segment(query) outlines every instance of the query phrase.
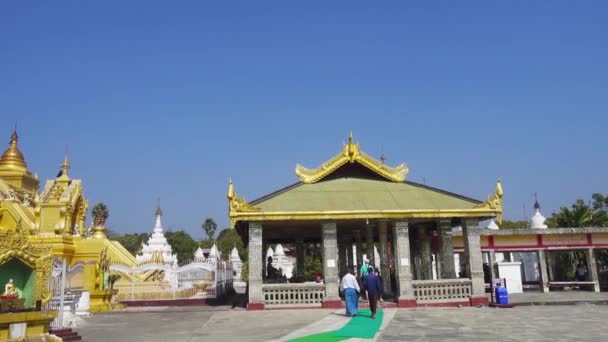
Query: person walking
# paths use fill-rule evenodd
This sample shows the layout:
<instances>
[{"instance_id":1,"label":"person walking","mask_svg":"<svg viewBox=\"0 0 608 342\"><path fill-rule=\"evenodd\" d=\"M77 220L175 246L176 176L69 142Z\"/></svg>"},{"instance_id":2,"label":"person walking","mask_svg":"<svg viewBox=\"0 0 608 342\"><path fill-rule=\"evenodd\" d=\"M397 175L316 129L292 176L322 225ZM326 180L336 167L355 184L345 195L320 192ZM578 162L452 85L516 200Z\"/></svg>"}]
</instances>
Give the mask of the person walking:
<instances>
[{"instance_id":1,"label":"person walking","mask_svg":"<svg viewBox=\"0 0 608 342\"><path fill-rule=\"evenodd\" d=\"M363 264L360 269L359 274L359 279L361 287L363 287L362 282L364 277L367 275L369 266L369 262L367 259L363 259ZM363 301L367 300L366 294L364 289L362 289L361 294L361 298Z\"/></svg>"},{"instance_id":2,"label":"person walking","mask_svg":"<svg viewBox=\"0 0 608 342\"><path fill-rule=\"evenodd\" d=\"M358 298L360 290L360 287L355 276L351 272L350 267L344 276L341 281L340 285L340 289L344 294L346 305L346 316L349 317L356 316L358 312Z\"/></svg>"},{"instance_id":3,"label":"person walking","mask_svg":"<svg viewBox=\"0 0 608 342\"><path fill-rule=\"evenodd\" d=\"M374 274L374 267L369 267L367 275L363 279L363 288L366 290L370 308L371 312L371 318L374 319L376 318L377 304L379 298L381 298L382 292L382 286L379 277Z\"/></svg>"}]
</instances>

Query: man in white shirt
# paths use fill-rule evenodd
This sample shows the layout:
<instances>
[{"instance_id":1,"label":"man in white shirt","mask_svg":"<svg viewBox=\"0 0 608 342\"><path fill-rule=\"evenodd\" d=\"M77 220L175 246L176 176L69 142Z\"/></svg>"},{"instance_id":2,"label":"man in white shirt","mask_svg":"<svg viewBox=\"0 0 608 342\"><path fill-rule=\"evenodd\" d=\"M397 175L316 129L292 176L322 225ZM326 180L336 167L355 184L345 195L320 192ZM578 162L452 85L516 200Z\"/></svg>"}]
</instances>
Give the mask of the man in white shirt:
<instances>
[{"instance_id":1,"label":"man in white shirt","mask_svg":"<svg viewBox=\"0 0 608 342\"><path fill-rule=\"evenodd\" d=\"M343 277L340 284L340 289L344 294L346 305L346 317L357 316L358 304L358 299L360 288L356 277L352 274L349 268L347 272Z\"/></svg>"}]
</instances>

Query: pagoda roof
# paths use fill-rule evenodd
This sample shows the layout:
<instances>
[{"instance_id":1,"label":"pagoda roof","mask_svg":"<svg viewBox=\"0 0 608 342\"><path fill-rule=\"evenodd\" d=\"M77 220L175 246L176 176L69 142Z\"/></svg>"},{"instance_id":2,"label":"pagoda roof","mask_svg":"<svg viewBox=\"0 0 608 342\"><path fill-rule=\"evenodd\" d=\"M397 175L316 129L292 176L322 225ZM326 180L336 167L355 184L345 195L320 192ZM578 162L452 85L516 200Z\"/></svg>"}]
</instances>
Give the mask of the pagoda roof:
<instances>
[{"instance_id":1,"label":"pagoda roof","mask_svg":"<svg viewBox=\"0 0 608 342\"><path fill-rule=\"evenodd\" d=\"M380 218L393 219L418 218L448 218L459 217L488 218L497 217L500 222L502 211L502 186L499 179L495 191L485 202L421 184L404 180L409 170L405 164L394 167L389 167L361 151L358 144L353 144L351 132L349 140L340 153L315 169L307 169L298 164L295 171L301 181L249 202L237 195L230 179L228 193L230 221L233 228L237 222L257 221L368 219Z\"/></svg>"},{"instance_id":2,"label":"pagoda roof","mask_svg":"<svg viewBox=\"0 0 608 342\"><path fill-rule=\"evenodd\" d=\"M338 178L311 184L300 182L287 187L255 200L250 203L262 211L269 212L296 211L358 211L381 210L411 210L430 209L434 210L455 209L469 209L482 203L481 201L409 181L396 183L373 179L357 178Z\"/></svg>"}]
</instances>

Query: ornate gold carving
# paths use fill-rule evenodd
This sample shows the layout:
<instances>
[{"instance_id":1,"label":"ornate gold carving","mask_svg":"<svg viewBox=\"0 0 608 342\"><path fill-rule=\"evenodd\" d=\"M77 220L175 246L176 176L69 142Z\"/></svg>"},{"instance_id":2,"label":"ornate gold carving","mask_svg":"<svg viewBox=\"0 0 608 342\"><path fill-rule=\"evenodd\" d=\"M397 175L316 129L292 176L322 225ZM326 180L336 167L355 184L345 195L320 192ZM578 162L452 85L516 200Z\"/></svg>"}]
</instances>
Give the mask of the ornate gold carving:
<instances>
[{"instance_id":1,"label":"ornate gold carving","mask_svg":"<svg viewBox=\"0 0 608 342\"><path fill-rule=\"evenodd\" d=\"M236 193L231 179L229 181L229 187L227 197L229 201L229 213L236 212L251 212L260 211L261 209L253 206L248 203L244 198L239 197Z\"/></svg>"},{"instance_id":2,"label":"ornate gold carving","mask_svg":"<svg viewBox=\"0 0 608 342\"><path fill-rule=\"evenodd\" d=\"M489 195L486 201L475 206L474 205L474 209L489 209L497 211L497 219L498 223L502 223L502 203L503 191L502 186L500 178L497 182L495 192L493 195Z\"/></svg>"},{"instance_id":3,"label":"ornate gold carving","mask_svg":"<svg viewBox=\"0 0 608 342\"><path fill-rule=\"evenodd\" d=\"M14 230L7 230L4 234L0 234L0 264L3 264L14 258L19 260L32 269L35 273L35 287L34 300L43 300L43 304L50 299L51 295L47 285L49 277L52 271L52 247L46 244L32 244L30 241L30 235L27 229L22 225L20 220Z\"/></svg>"},{"instance_id":4,"label":"ornate gold carving","mask_svg":"<svg viewBox=\"0 0 608 342\"><path fill-rule=\"evenodd\" d=\"M342 151L331 159L314 169L309 169L299 164L296 165L295 172L302 182L309 184L317 182L330 174L348 162L352 163L356 162L360 164L381 176L393 182L403 182L409 170L405 164L401 164L395 167L390 167L361 151L358 143L353 143L352 131L349 136L348 144L344 144Z\"/></svg>"},{"instance_id":5,"label":"ornate gold carving","mask_svg":"<svg viewBox=\"0 0 608 342\"><path fill-rule=\"evenodd\" d=\"M100 290L105 290L105 283L104 274L109 271L109 267L110 263L107 256L107 247L101 251L97 261L95 265L95 289Z\"/></svg>"}]
</instances>

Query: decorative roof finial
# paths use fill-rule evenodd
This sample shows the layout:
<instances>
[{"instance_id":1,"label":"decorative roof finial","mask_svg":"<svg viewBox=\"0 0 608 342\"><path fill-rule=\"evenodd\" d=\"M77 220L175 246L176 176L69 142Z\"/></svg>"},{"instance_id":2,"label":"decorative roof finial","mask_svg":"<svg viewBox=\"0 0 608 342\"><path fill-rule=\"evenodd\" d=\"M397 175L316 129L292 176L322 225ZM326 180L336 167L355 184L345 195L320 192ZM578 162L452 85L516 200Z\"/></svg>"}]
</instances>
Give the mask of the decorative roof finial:
<instances>
[{"instance_id":1,"label":"decorative roof finial","mask_svg":"<svg viewBox=\"0 0 608 342\"><path fill-rule=\"evenodd\" d=\"M67 152L65 153L64 159L61 166L62 174L64 176L69 176L70 163L69 162Z\"/></svg>"},{"instance_id":2,"label":"decorative roof finial","mask_svg":"<svg viewBox=\"0 0 608 342\"><path fill-rule=\"evenodd\" d=\"M235 196L234 188L233 183L231 177L229 180L229 187L227 195L227 198L230 200L232 200Z\"/></svg>"},{"instance_id":3,"label":"decorative roof finial","mask_svg":"<svg viewBox=\"0 0 608 342\"><path fill-rule=\"evenodd\" d=\"M540 205L537 198L537 193L535 193L535 198L534 209L536 210L540 210Z\"/></svg>"},{"instance_id":4,"label":"decorative roof finial","mask_svg":"<svg viewBox=\"0 0 608 342\"><path fill-rule=\"evenodd\" d=\"M160 197L158 197L157 200L157 208L155 212L155 216L162 216L163 214L160 204Z\"/></svg>"}]
</instances>

